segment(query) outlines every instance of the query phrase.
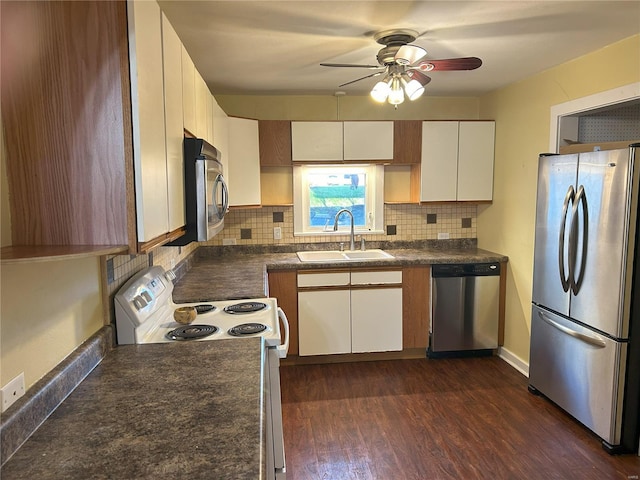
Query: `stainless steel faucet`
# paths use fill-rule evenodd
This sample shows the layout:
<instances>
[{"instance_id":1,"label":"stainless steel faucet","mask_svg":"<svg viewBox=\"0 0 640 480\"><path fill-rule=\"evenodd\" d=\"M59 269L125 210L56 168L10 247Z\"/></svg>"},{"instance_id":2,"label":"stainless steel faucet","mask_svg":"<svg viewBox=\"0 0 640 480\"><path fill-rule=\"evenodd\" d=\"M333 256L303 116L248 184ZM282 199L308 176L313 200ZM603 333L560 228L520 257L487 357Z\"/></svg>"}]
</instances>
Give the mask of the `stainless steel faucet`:
<instances>
[{"instance_id":1,"label":"stainless steel faucet","mask_svg":"<svg viewBox=\"0 0 640 480\"><path fill-rule=\"evenodd\" d=\"M334 219L334 223L333 230L336 231L338 230L338 222L339 218L342 213L348 213L350 217L350 250L353 251L355 250L354 229L354 217L351 211L347 209L340 209L336 214Z\"/></svg>"}]
</instances>

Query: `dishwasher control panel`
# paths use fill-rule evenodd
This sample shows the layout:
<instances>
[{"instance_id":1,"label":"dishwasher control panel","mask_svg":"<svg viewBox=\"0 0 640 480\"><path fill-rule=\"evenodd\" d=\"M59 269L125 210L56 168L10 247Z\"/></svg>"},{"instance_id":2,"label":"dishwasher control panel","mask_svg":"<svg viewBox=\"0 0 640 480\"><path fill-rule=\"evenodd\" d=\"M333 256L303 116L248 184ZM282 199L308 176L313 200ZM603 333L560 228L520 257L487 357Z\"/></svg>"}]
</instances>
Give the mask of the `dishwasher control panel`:
<instances>
[{"instance_id":1,"label":"dishwasher control panel","mask_svg":"<svg viewBox=\"0 0 640 480\"><path fill-rule=\"evenodd\" d=\"M438 264L432 265L432 278L442 277L475 276L485 276L500 275L500 263L476 263L474 264Z\"/></svg>"}]
</instances>

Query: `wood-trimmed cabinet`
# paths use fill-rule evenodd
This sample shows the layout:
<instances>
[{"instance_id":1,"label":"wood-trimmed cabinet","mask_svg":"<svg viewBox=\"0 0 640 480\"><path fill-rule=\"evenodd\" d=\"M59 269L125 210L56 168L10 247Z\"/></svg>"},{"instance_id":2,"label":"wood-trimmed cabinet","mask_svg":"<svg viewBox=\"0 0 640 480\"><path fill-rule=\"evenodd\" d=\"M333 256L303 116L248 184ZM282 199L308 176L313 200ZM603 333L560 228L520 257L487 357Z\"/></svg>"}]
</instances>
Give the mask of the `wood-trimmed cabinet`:
<instances>
[{"instance_id":1,"label":"wood-trimmed cabinet","mask_svg":"<svg viewBox=\"0 0 640 480\"><path fill-rule=\"evenodd\" d=\"M298 316L299 356L394 351L402 350L402 270L368 269L342 269L333 271L300 270L297 277L298 295Z\"/></svg>"},{"instance_id":2,"label":"wood-trimmed cabinet","mask_svg":"<svg viewBox=\"0 0 640 480\"><path fill-rule=\"evenodd\" d=\"M292 162L330 162L353 161L392 161L394 153L394 127L392 121L323 121L319 122L293 121L291 125Z\"/></svg>"},{"instance_id":3,"label":"wood-trimmed cabinet","mask_svg":"<svg viewBox=\"0 0 640 480\"><path fill-rule=\"evenodd\" d=\"M421 182L420 201L426 202L441 201L492 201L493 187L495 121L424 121L422 125Z\"/></svg>"},{"instance_id":4,"label":"wood-trimmed cabinet","mask_svg":"<svg viewBox=\"0 0 640 480\"><path fill-rule=\"evenodd\" d=\"M261 200L259 143L258 120L235 117L228 117L227 121L228 127L228 172L227 178L229 189L229 196L230 206L260 206Z\"/></svg>"},{"instance_id":5,"label":"wood-trimmed cabinet","mask_svg":"<svg viewBox=\"0 0 640 480\"><path fill-rule=\"evenodd\" d=\"M136 226L131 145L131 112L129 83L127 13L124 2L10 2L2 6L1 27L4 32L19 18L32 18L38 26L37 36L29 29L12 29L13 42L5 42L0 60L2 72L2 118L5 148L3 159L6 168L13 247L2 248L2 260L10 259L83 255L136 249ZM21 49L26 45L37 45L39 56L25 55Z\"/></svg>"}]
</instances>

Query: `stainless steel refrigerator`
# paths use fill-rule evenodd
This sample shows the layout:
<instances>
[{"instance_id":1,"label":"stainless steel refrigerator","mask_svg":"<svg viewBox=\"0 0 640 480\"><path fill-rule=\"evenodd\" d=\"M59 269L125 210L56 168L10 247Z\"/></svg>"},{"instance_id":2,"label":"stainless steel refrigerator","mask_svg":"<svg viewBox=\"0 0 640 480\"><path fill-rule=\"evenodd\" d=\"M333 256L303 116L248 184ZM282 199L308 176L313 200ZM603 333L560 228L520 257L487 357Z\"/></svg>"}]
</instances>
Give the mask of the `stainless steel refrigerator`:
<instances>
[{"instance_id":1,"label":"stainless steel refrigerator","mask_svg":"<svg viewBox=\"0 0 640 480\"><path fill-rule=\"evenodd\" d=\"M639 181L637 144L627 149L564 155L541 155L539 161L533 280L529 385L530 391L544 395L602 438L605 449L612 453L638 450L638 410L640 395L639 343L640 343L639 301L635 300L640 290L635 287L638 258L636 254Z\"/></svg>"}]
</instances>

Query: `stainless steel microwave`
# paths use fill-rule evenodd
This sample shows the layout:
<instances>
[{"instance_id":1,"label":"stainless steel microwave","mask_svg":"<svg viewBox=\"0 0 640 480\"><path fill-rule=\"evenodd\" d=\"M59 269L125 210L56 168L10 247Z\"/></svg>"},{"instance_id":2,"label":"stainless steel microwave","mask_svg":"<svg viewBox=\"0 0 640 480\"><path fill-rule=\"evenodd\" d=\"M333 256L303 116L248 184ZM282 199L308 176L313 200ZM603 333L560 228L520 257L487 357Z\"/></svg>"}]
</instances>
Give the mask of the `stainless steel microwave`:
<instances>
[{"instance_id":1,"label":"stainless steel microwave","mask_svg":"<svg viewBox=\"0 0 640 480\"><path fill-rule=\"evenodd\" d=\"M206 241L214 237L224 227L224 217L228 210L229 192L223 174L223 166L220 160L221 154L218 150L203 139L184 138L185 197L186 217L186 234L169 244L174 246L185 245L194 241Z\"/></svg>"}]
</instances>

